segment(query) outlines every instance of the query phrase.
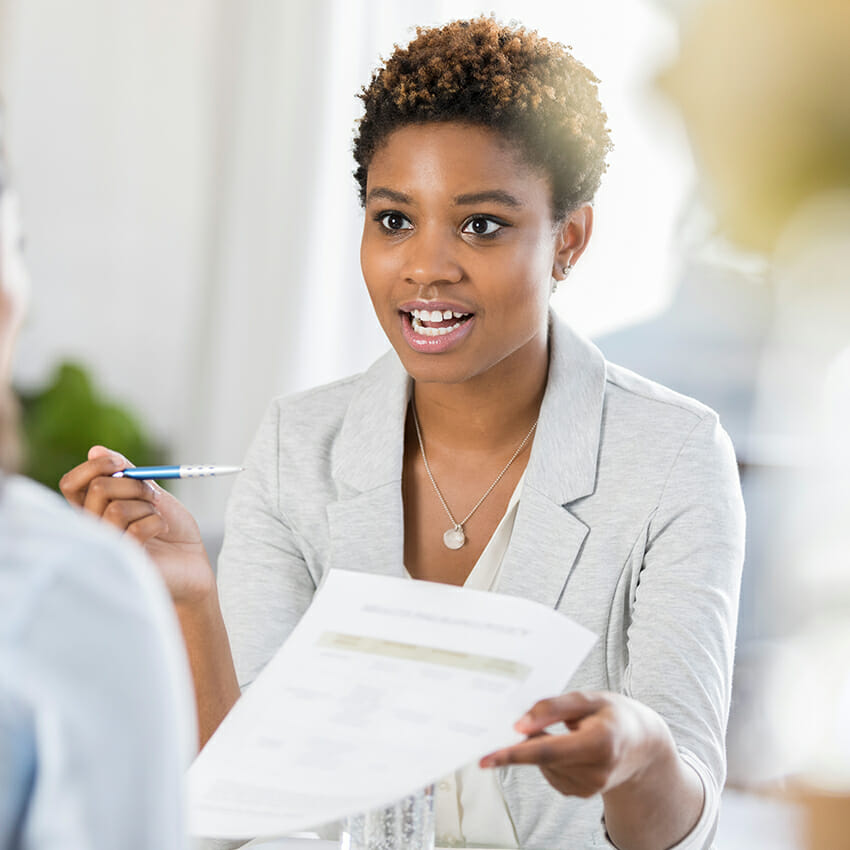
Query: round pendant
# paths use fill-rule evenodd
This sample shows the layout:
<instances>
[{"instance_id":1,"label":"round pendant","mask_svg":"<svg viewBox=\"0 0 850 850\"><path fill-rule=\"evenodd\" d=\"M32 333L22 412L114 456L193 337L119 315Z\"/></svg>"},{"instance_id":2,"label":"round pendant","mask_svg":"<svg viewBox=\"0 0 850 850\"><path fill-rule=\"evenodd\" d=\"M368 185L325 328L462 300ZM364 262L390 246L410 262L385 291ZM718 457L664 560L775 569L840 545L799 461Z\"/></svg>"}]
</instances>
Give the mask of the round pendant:
<instances>
[{"instance_id":1,"label":"round pendant","mask_svg":"<svg viewBox=\"0 0 850 850\"><path fill-rule=\"evenodd\" d=\"M459 549L465 544L466 540L462 527L458 526L448 529L443 536L444 545L451 550L455 550Z\"/></svg>"}]
</instances>

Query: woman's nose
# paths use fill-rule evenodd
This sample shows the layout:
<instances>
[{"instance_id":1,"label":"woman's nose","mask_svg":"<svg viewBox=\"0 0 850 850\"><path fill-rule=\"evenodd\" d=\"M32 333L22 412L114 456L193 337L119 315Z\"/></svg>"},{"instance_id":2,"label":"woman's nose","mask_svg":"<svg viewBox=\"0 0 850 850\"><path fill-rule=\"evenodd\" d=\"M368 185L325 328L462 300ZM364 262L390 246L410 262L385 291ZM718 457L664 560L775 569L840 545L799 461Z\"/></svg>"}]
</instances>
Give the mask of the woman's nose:
<instances>
[{"instance_id":1,"label":"woman's nose","mask_svg":"<svg viewBox=\"0 0 850 850\"><path fill-rule=\"evenodd\" d=\"M456 283L463 279L463 270L456 252L454 234L426 229L417 234L408 243L409 250L404 269L404 276L407 282L420 286L442 283Z\"/></svg>"}]
</instances>

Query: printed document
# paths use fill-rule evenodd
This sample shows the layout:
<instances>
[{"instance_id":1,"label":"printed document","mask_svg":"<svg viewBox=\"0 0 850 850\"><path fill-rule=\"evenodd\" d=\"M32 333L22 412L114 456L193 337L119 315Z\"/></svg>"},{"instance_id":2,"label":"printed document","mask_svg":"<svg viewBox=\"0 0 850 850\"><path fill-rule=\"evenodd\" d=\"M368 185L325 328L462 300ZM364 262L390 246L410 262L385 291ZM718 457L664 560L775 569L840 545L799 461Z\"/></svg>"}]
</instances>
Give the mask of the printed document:
<instances>
[{"instance_id":1,"label":"printed document","mask_svg":"<svg viewBox=\"0 0 850 850\"><path fill-rule=\"evenodd\" d=\"M516 597L428 582L332 569L293 633L234 707L189 770L190 826L193 835L233 838L278 835L309 828L387 804L496 749L524 739L512 726L538 699L560 694L596 639L592 633L551 608Z\"/></svg>"}]
</instances>

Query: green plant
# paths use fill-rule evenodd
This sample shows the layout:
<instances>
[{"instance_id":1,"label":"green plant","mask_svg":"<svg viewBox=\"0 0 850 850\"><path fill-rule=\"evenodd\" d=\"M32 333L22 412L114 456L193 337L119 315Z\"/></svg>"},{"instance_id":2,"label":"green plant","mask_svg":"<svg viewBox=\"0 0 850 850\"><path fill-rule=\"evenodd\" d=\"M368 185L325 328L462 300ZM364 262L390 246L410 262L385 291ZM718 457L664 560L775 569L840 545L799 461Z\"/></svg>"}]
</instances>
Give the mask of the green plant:
<instances>
[{"instance_id":1,"label":"green plant","mask_svg":"<svg viewBox=\"0 0 850 850\"><path fill-rule=\"evenodd\" d=\"M149 436L135 415L124 407L99 395L85 367L72 362L63 362L57 368L50 382L45 388L33 393L17 391L21 406L21 420L25 454L23 473L53 489L58 489L58 483L63 474L86 459L88 449L94 444L102 444L121 452L137 465L162 464L166 450Z\"/></svg>"}]
</instances>

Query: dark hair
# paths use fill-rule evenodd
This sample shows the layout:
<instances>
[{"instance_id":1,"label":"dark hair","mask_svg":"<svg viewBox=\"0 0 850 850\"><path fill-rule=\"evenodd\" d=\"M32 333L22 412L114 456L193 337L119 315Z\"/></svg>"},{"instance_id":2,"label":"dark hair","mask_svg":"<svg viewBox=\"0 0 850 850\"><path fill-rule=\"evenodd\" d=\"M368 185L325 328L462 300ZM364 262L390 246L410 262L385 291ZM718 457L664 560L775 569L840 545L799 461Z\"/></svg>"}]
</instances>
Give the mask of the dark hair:
<instances>
[{"instance_id":1,"label":"dark hair","mask_svg":"<svg viewBox=\"0 0 850 850\"><path fill-rule=\"evenodd\" d=\"M551 181L554 218L560 221L568 212L593 198L606 167L605 157L611 148L606 116L597 97L597 78L562 46L518 25L502 26L493 17L481 17L468 21L456 21L438 28L417 28L417 37L405 48L398 47L359 94L366 108L359 122L353 148L361 201L365 203L367 173L373 156L394 130L408 124L453 121L492 128L518 145L527 163L546 172Z\"/></svg>"}]
</instances>

